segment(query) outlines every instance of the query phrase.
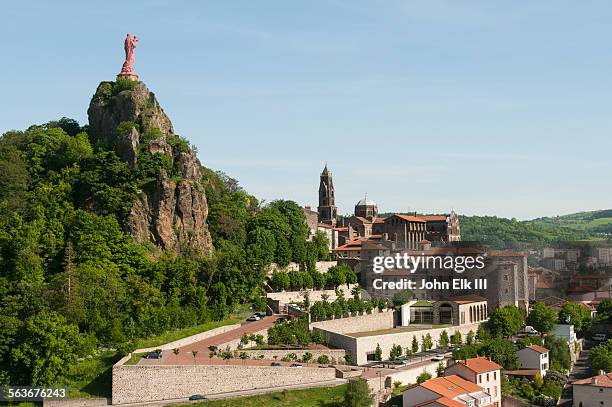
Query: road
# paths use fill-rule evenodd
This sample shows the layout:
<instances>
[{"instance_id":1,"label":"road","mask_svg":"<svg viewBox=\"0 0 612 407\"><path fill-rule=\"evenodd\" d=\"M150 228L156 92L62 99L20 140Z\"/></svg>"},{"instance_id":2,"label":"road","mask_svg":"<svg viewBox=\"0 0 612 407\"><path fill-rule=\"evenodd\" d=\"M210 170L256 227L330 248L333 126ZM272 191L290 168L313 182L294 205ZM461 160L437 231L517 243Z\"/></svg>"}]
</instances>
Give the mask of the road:
<instances>
[{"instance_id":1,"label":"road","mask_svg":"<svg viewBox=\"0 0 612 407\"><path fill-rule=\"evenodd\" d=\"M573 399L573 390L571 384L573 382L591 376L591 372L588 363L588 359L590 348L594 345L589 341L585 340L584 344L584 348L581 352L569 376L569 383L564 387L562 395L557 405L561 407L571 407Z\"/></svg>"}]
</instances>

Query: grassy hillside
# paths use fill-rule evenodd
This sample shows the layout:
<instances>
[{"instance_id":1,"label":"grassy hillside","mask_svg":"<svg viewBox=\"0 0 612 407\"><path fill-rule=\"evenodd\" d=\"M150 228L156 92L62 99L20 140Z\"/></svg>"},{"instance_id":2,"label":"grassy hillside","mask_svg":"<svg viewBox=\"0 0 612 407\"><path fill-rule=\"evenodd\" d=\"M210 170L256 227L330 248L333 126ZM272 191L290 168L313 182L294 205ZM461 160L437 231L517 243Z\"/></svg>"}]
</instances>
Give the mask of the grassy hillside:
<instances>
[{"instance_id":1,"label":"grassy hillside","mask_svg":"<svg viewBox=\"0 0 612 407\"><path fill-rule=\"evenodd\" d=\"M612 234L612 209L602 210L576 213L557 217L547 217L535 219L532 222L537 224L544 225L563 226L561 227L579 231L583 231L594 234Z\"/></svg>"},{"instance_id":2,"label":"grassy hillside","mask_svg":"<svg viewBox=\"0 0 612 407\"><path fill-rule=\"evenodd\" d=\"M460 216L462 239L478 241L495 248L507 248L522 249L539 247L568 241L601 240L608 239L612 231L612 210L601 210L599 211L583 212L555 217L548 217L525 221L519 221L515 219L500 218L493 216Z\"/></svg>"}]
</instances>

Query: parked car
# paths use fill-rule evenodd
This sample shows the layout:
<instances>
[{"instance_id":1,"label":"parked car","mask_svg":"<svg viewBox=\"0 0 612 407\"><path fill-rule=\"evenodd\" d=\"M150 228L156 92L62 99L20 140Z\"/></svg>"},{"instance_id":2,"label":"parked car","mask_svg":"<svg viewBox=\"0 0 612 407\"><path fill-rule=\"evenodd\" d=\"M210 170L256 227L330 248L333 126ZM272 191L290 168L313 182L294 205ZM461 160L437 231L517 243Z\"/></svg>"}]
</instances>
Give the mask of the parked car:
<instances>
[{"instance_id":1,"label":"parked car","mask_svg":"<svg viewBox=\"0 0 612 407\"><path fill-rule=\"evenodd\" d=\"M265 312L256 312L255 315L260 316L258 317L263 318L267 316L267 313Z\"/></svg>"},{"instance_id":2,"label":"parked car","mask_svg":"<svg viewBox=\"0 0 612 407\"><path fill-rule=\"evenodd\" d=\"M536 329L531 326L525 326L522 331L524 333L531 335L536 335L540 333L536 330Z\"/></svg>"},{"instance_id":3,"label":"parked car","mask_svg":"<svg viewBox=\"0 0 612 407\"><path fill-rule=\"evenodd\" d=\"M207 397L203 395L197 394L190 396L189 399L190 401L201 400L207 400Z\"/></svg>"},{"instance_id":4,"label":"parked car","mask_svg":"<svg viewBox=\"0 0 612 407\"><path fill-rule=\"evenodd\" d=\"M443 361L445 359L444 355L438 354L439 355L435 355L432 359L434 361Z\"/></svg>"},{"instance_id":5,"label":"parked car","mask_svg":"<svg viewBox=\"0 0 612 407\"><path fill-rule=\"evenodd\" d=\"M251 322L255 321L259 321L261 319L258 315L254 314L247 318L247 321Z\"/></svg>"},{"instance_id":6,"label":"parked car","mask_svg":"<svg viewBox=\"0 0 612 407\"><path fill-rule=\"evenodd\" d=\"M304 367L300 364L298 363L294 363L290 365L290 367L295 368L300 368Z\"/></svg>"},{"instance_id":7,"label":"parked car","mask_svg":"<svg viewBox=\"0 0 612 407\"><path fill-rule=\"evenodd\" d=\"M161 352L151 352L144 354L143 358L148 359L161 359L162 357L162 356Z\"/></svg>"},{"instance_id":8,"label":"parked car","mask_svg":"<svg viewBox=\"0 0 612 407\"><path fill-rule=\"evenodd\" d=\"M593 340L598 341L605 341L607 336L606 335L606 334L599 333L594 335L593 336Z\"/></svg>"},{"instance_id":9,"label":"parked car","mask_svg":"<svg viewBox=\"0 0 612 407\"><path fill-rule=\"evenodd\" d=\"M277 367L282 365L278 362L273 362L272 361L271 366Z\"/></svg>"}]
</instances>

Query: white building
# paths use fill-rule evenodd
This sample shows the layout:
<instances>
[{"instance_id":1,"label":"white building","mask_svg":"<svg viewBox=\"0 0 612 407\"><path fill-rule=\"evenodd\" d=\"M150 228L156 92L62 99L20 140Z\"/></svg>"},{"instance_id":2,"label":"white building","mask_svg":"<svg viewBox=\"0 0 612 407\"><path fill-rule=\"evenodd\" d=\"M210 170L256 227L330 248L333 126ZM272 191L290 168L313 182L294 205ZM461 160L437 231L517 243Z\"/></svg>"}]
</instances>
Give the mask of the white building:
<instances>
[{"instance_id":1,"label":"white building","mask_svg":"<svg viewBox=\"0 0 612 407\"><path fill-rule=\"evenodd\" d=\"M550 333L550 334L567 341L571 348L577 340L576 334L574 330L574 326L566 324L555 324L554 328Z\"/></svg>"},{"instance_id":2,"label":"white building","mask_svg":"<svg viewBox=\"0 0 612 407\"><path fill-rule=\"evenodd\" d=\"M460 360L449 366L445 370L445 375L457 375L483 388L483 390L491 396L491 405L497 406L501 406L501 371L502 367L496 363L484 357L479 357L464 360Z\"/></svg>"},{"instance_id":3,"label":"white building","mask_svg":"<svg viewBox=\"0 0 612 407\"><path fill-rule=\"evenodd\" d=\"M537 370L541 377L544 377L549 367L549 350L541 346L535 345L531 345L517 352L521 367L521 370Z\"/></svg>"},{"instance_id":4,"label":"white building","mask_svg":"<svg viewBox=\"0 0 612 407\"><path fill-rule=\"evenodd\" d=\"M573 407L607 407L612 406L612 373L608 373L577 381L572 383L573 391Z\"/></svg>"},{"instance_id":5,"label":"white building","mask_svg":"<svg viewBox=\"0 0 612 407\"><path fill-rule=\"evenodd\" d=\"M434 407L461 407L465 406L474 407L480 407L493 406L490 395L483 390L483 388L456 375L447 376L431 379L417 386L412 387L406 390L402 395L403 403L403 407L427 406Z\"/></svg>"}]
</instances>

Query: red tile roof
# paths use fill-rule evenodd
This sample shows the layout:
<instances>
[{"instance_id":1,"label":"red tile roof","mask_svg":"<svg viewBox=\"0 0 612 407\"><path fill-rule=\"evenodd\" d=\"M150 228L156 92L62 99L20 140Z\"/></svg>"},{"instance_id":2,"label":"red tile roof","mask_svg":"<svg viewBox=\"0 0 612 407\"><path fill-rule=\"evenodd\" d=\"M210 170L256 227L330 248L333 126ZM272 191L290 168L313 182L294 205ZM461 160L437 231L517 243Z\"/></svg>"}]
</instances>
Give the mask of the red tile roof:
<instances>
[{"instance_id":1,"label":"red tile roof","mask_svg":"<svg viewBox=\"0 0 612 407\"><path fill-rule=\"evenodd\" d=\"M572 383L574 385L588 385L592 386L601 387L612 388L612 373L607 373L607 374L595 376L590 378L579 380ZM597 379L595 384L593 379Z\"/></svg>"},{"instance_id":2,"label":"red tile roof","mask_svg":"<svg viewBox=\"0 0 612 407\"><path fill-rule=\"evenodd\" d=\"M483 390L481 387L456 375L451 375L449 376L435 378L428 380L421 384L421 386L430 390L444 397L452 399L460 395L478 392Z\"/></svg>"},{"instance_id":3,"label":"red tile roof","mask_svg":"<svg viewBox=\"0 0 612 407\"><path fill-rule=\"evenodd\" d=\"M475 294L469 294L467 295L450 297L448 300L454 302L458 304L465 304L477 302L487 302L486 298L484 298Z\"/></svg>"},{"instance_id":4,"label":"red tile roof","mask_svg":"<svg viewBox=\"0 0 612 407\"><path fill-rule=\"evenodd\" d=\"M419 215L419 217L427 221L446 221L447 219L447 215Z\"/></svg>"},{"instance_id":5,"label":"red tile roof","mask_svg":"<svg viewBox=\"0 0 612 407\"><path fill-rule=\"evenodd\" d=\"M491 361L484 357L478 357L469 359L456 361L456 362L465 366L469 369L476 373L483 373L501 369L503 367L492 361Z\"/></svg>"},{"instance_id":6,"label":"red tile roof","mask_svg":"<svg viewBox=\"0 0 612 407\"><path fill-rule=\"evenodd\" d=\"M530 345L525 348L527 348L531 349L539 353L545 353L549 352L549 349L547 349L541 346L537 345Z\"/></svg>"},{"instance_id":7,"label":"red tile roof","mask_svg":"<svg viewBox=\"0 0 612 407\"><path fill-rule=\"evenodd\" d=\"M426 222L423 218L410 215L407 215L397 214L393 216L397 216L407 221L412 222L417 222L424 223Z\"/></svg>"}]
</instances>

